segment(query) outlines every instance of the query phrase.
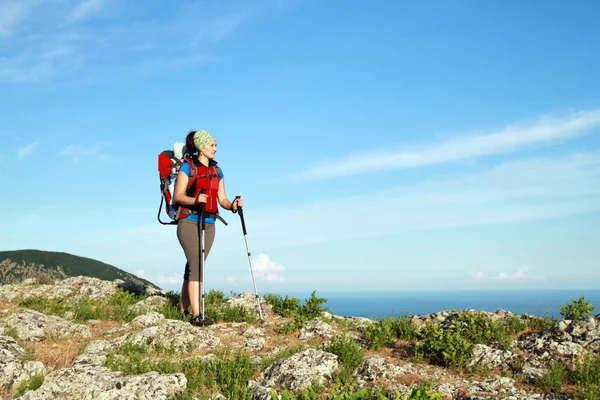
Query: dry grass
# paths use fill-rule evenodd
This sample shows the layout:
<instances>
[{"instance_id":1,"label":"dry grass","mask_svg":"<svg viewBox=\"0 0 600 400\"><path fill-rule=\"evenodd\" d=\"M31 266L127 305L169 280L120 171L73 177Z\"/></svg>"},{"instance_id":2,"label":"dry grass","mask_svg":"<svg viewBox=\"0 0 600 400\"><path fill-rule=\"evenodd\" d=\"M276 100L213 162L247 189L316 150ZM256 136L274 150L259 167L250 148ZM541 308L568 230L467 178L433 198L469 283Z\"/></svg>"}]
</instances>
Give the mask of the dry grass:
<instances>
[{"instance_id":1,"label":"dry grass","mask_svg":"<svg viewBox=\"0 0 600 400\"><path fill-rule=\"evenodd\" d=\"M64 342L52 342L48 341L40 342L31 342L26 345L31 349L34 359L43 363L52 370L67 368L78 354L80 348L89 342L88 340L81 342L74 342L70 341Z\"/></svg>"}]
</instances>

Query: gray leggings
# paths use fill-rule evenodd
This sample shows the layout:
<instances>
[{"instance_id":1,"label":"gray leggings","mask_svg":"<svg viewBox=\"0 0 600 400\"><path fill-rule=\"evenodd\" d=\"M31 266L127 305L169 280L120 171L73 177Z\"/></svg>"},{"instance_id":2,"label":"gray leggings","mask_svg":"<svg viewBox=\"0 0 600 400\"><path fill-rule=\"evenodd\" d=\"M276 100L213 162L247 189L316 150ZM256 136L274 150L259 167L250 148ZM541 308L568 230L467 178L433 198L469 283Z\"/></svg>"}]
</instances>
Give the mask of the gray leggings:
<instances>
[{"instance_id":1,"label":"gray leggings","mask_svg":"<svg viewBox=\"0 0 600 400\"><path fill-rule=\"evenodd\" d=\"M200 245L198 223L197 221L193 221L186 219L178 221L177 228L177 237L184 251L187 261L184 274L184 280L198 281L202 282L202 276L200 268ZM215 237L215 223L205 223L205 258L208 256Z\"/></svg>"}]
</instances>

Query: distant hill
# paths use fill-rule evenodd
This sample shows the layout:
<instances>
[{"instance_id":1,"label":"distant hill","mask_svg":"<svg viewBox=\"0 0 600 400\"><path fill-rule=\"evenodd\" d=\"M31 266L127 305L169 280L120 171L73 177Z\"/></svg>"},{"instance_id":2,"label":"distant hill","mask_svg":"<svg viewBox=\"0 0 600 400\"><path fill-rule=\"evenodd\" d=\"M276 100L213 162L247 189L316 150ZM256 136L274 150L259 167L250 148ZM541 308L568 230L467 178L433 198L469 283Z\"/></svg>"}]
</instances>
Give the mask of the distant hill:
<instances>
[{"instance_id":1,"label":"distant hill","mask_svg":"<svg viewBox=\"0 0 600 400\"><path fill-rule=\"evenodd\" d=\"M0 285L18 283L28 278L44 277L52 279L63 279L75 276L88 276L110 281L118 279L140 283L159 289L157 286L148 281L108 264L92 259L61 252L34 250L0 251Z\"/></svg>"}]
</instances>

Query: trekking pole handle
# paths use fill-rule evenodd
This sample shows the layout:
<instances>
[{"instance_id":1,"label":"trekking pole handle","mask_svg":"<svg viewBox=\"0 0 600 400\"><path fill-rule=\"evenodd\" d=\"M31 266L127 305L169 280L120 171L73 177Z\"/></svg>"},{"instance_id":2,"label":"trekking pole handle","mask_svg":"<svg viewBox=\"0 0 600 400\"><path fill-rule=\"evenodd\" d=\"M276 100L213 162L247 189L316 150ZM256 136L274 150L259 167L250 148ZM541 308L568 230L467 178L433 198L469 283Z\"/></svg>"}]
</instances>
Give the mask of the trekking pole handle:
<instances>
[{"instance_id":1,"label":"trekking pole handle","mask_svg":"<svg viewBox=\"0 0 600 400\"><path fill-rule=\"evenodd\" d=\"M239 214L241 221L243 233L245 235L247 234L244 217L243 216L243 208L240 206L238 206L237 211L233 211L235 212L239 212ZM240 196L239 195L235 197L236 200L242 196Z\"/></svg>"}]
</instances>

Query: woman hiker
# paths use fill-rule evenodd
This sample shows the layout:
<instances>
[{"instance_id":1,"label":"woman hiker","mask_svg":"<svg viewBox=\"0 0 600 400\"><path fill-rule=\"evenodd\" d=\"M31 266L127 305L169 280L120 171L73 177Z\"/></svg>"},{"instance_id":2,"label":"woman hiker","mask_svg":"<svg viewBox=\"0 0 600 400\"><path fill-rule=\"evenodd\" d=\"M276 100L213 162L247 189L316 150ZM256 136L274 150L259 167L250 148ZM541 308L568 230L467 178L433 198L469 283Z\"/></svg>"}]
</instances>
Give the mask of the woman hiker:
<instances>
[{"instance_id":1,"label":"woman hiker","mask_svg":"<svg viewBox=\"0 0 600 400\"><path fill-rule=\"evenodd\" d=\"M237 198L231 201L227 198L222 170L214 159L217 148L216 140L207 130L191 131L186 138L186 151L189 155L189 161L183 163L178 173L175 188L175 200L179 207L179 218L177 226L177 237L184 251L187 260L181 294L181 300L179 305L182 316L187 315L190 304L192 309L191 323L198 326L214 324L213 320L202 315L200 308L200 294L204 293L203 280L204 275L200 265L201 251L201 233L202 215L204 215L205 232L204 245L205 249L204 258L208 255L213 243L215 235L215 221L218 216L218 205L227 210L237 211L238 207L243 207L243 198Z\"/></svg>"}]
</instances>

